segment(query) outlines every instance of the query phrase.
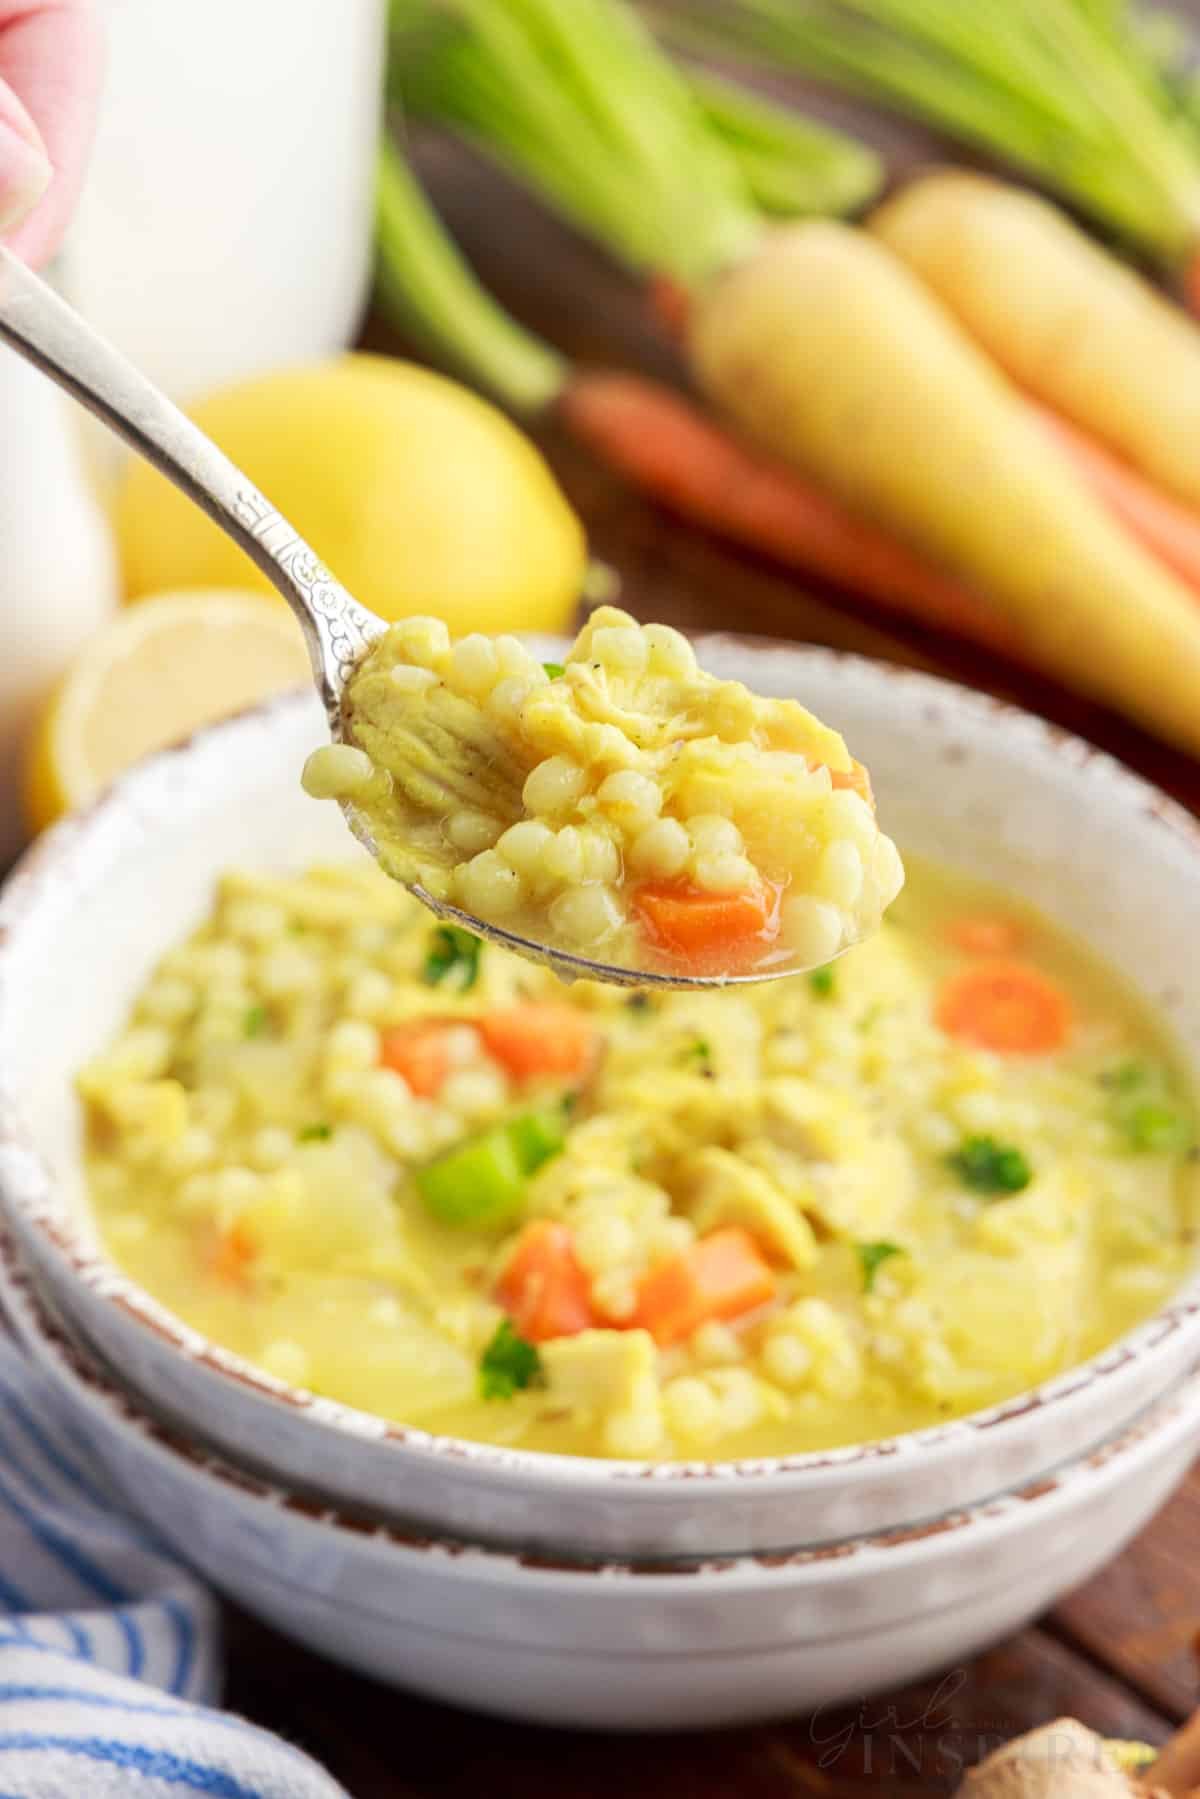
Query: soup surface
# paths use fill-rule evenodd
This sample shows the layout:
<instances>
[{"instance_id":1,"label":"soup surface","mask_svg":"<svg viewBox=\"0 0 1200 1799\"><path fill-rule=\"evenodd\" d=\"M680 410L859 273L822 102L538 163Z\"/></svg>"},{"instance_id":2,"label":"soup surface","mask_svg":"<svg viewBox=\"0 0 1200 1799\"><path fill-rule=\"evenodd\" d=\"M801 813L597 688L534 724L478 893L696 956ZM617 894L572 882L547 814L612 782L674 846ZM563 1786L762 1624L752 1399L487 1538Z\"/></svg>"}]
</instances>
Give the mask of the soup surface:
<instances>
[{"instance_id":1,"label":"soup surface","mask_svg":"<svg viewBox=\"0 0 1200 1799\"><path fill-rule=\"evenodd\" d=\"M813 975L746 989L649 995L557 981L547 971L443 926L366 862L283 879L235 871L221 881L210 920L156 968L119 1039L81 1075L93 1203L113 1258L180 1317L284 1380L430 1430L578 1455L667 1458L787 1453L870 1439L985 1407L1085 1358L1157 1307L1189 1270L1196 1206L1192 1114L1167 1046L1142 1008L1093 958L1027 909L992 891L917 863L907 891L874 938Z\"/></svg>"},{"instance_id":2,"label":"soup surface","mask_svg":"<svg viewBox=\"0 0 1200 1799\"><path fill-rule=\"evenodd\" d=\"M413 618L391 626L353 674L344 701L345 742L314 751L303 776L311 794L342 799L357 816L387 873L530 940L632 970L708 976L821 965L874 930L904 880L899 855L876 823L869 779L841 738L793 699L764 698L703 671L683 635L605 606L592 614L562 665L540 664L516 638L472 635L453 644L439 620Z\"/></svg>"}]
</instances>

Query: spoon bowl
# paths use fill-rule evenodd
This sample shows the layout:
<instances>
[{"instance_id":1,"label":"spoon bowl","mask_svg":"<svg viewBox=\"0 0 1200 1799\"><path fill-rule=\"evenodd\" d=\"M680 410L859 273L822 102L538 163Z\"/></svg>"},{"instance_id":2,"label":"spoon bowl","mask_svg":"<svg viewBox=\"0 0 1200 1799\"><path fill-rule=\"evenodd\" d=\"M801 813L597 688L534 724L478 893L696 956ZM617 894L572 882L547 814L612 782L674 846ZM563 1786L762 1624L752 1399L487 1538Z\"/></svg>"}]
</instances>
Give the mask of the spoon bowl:
<instances>
[{"instance_id":1,"label":"spoon bowl","mask_svg":"<svg viewBox=\"0 0 1200 1799\"><path fill-rule=\"evenodd\" d=\"M184 492L247 554L289 604L304 634L316 686L335 742L346 741L343 695L356 667L388 625L339 584L302 537L232 461L158 389L23 263L0 245L0 338L74 397ZM799 972L791 959L743 974L679 974L672 971L636 969L577 955L502 928L434 896L420 883L405 883L414 897L445 921L551 967L563 980L588 979L627 987L708 988L779 978ZM378 860L369 828L348 802L341 807L358 841Z\"/></svg>"}]
</instances>

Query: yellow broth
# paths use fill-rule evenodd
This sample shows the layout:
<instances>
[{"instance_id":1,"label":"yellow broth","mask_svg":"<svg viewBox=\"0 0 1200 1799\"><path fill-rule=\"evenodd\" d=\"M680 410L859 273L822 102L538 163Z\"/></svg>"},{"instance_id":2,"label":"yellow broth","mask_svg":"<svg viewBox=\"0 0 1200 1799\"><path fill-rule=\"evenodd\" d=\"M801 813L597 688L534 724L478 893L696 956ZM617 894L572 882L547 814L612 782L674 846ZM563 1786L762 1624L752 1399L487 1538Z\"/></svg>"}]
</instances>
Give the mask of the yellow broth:
<instances>
[{"instance_id":1,"label":"yellow broth","mask_svg":"<svg viewBox=\"0 0 1200 1799\"><path fill-rule=\"evenodd\" d=\"M959 876L910 861L908 888L875 936L817 975L722 993L629 994L583 984L565 990L545 971L486 945L477 959L369 864L284 879L234 872L220 882L211 919L153 972L120 1039L81 1075L92 1200L108 1250L129 1274L191 1325L287 1381L428 1430L576 1455L717 1458L814 1450L909 1430L987 1406L1087 1358L1161 1305L1191 1267L1196 1185L1190 1102L1167 1040L1144 1006L1096 958L1022 904ZM1070 1008L1067 1041L1051 1054L998 1053L952 1035L936 1022L948 985L977 964L1016 959L1048 980ZM480 1368L504 1319L505 1274L532 1223L566 1238L593 1328L500 1348L503 1397L483 1397ZM488 1222L444 1222L428 1200L430 1166L531 1116L561 1120L566 1139L521 1181L514 1209ZM659 1343L648 1314L652 1278L729 1229L761 1248L771 1292L751 1307ZM489 1031L515 1016L539 1027L515 1040L532 1069L493 1053ZM577 1068L554 1064L571 1024L591 1046Z\"/></svg>"}]
</instances>

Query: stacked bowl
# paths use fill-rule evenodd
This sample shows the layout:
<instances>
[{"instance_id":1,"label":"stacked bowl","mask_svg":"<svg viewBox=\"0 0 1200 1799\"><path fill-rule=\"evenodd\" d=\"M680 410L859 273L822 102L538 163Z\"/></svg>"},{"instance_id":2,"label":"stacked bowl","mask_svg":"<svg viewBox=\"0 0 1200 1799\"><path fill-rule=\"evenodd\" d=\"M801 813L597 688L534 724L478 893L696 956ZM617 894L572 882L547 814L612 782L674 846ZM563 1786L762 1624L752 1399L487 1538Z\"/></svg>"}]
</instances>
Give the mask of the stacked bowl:
<instances>
[{"instance_id":1,"label":"stacked bowl","mask_svg":"<svg viewBox=\"0 0 1200 1799\"><path fill-rule=\"evenodd\" d=\"M1146 1521L1189 1466L1200 1421L1200 1280L1093 1362L992 1411L887 1441L787 1460L659 1465L572 1459L435 1437L288 1387L195 1334L122 1275L100 1251L86 1204L72 1077L114 1032L155 960L201 919L219 871L237 864L288 870L353 853L339 820L301 795L297 772L324 729L317 701L298 695L220 726L138 768L91 812L57 827L26 860L0 902L0 1186L7 1229L4 1292L28 1351L52 1373L66 1409L120 1488L220 1588L303 1640L379 1676L459 1702L546 1722L649 1728L743 1721L859 1695L952 1662L1020 1624L1101 1565ZM822 653L716 639L697 646L706 666L769 694L796 696L844 732L876 776L881 814L902 846L1010 888L1082 937L1154 1005L1193 1068L1200 1062L1200 971L1189 941L1200 879L1200 831L1182 811L1099 753L1029 717L930 678Z\"/></svg>"}]
</instances>

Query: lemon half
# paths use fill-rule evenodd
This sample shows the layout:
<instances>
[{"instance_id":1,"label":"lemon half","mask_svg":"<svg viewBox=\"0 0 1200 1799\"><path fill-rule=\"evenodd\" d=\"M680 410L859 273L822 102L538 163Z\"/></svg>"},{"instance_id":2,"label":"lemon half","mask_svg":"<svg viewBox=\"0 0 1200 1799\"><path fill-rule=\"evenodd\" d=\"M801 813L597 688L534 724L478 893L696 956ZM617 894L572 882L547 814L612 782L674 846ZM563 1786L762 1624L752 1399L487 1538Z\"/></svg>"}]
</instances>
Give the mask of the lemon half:
<instances>
[{"instance_id":1,"label":"lemon half","mask_svg":"<svg viewBox=\"0 0 1200 1799\"><path fill-rule=\"evenodd\" d=\"M192 731L282 690L303 686L312 676L300 628L287 611L264 606L258 595L243 592L194 590L157 596L119 614L94 636L55 688L38 718L29 746L25 792L27 820L34 831L87 802L141 756L186 738Z\"/></svg>"}]
</instances>

